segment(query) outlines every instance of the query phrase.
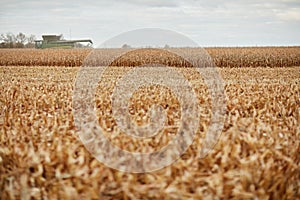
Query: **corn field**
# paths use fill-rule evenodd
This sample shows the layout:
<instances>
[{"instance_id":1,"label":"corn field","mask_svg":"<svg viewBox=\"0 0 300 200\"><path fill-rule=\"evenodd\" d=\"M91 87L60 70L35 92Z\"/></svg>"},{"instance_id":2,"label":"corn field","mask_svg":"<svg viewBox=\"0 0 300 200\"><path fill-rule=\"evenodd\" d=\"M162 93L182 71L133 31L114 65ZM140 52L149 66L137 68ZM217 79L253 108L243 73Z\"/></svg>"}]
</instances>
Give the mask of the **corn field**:
<instances>
[{"instance_id":1,"label":"corn field","mask_svg":"<svg viewBox=\"0 0 300 200\"><path fill-rule=\"evenodd\" d=\"M239 67L291 67L300 65L300 47L251 47L223 48L204 48L212 58L216 66L221 67L232 67L230 68ZM90 49L46 49L42 50L30 49L0 49L0 66L59 66L68 67L81 66L87 55L93 51ZM134 56L126 60L126 64L135 63L142 59L138 57ZM119 49L103 49L96 51L101 51L108 56ZM198 49L194 48L192 49L182 49L183 52L196 53ZM150 59L155 60L160 54L154 53ZM170 60L168 57L163 56L163 60ZM105 60L98 64L106 65ZM172 56L171 60L173 60Z\"/></svg>"},{"instance_id":2,"label":"corn field","mask_svg":"<svg viewBox=\"0 0 300 200\"><path fill-rule=\"evenodd\" d=\"M130 137L118 129L113 114L110 98L118 78L136 66L149 63L161 63L176 67L188 79L195 91L201 113L197 134L192 145L186 151L182 157L169 166L157 171L141 174L127 173L112 169L97 161L85 148L76 132L72 103L72 95L77 72L91 50L68 49L30 50L0 50L0 199L298 199L300 195L300 69L300 47L256 47L252 48L210 48L206 49L217 66L225 84L226 110L224 125L220 139L214 149L203 159L198 158L204 137L211 120L211 100L207 88L200 75L193 71L189 64L180 58L167 53L153 50L132 53L121 57L111 64L103 60L94 62L111 65L103 75L103 81L99 83L95 97L95 105L97 117L106 137L115 145L130 152L152 152L165 146L177 133L176 125L180 119L181 115L179 102L169 89L157 85L139 88L132 96L128 108L133 120L139 125L147 124L149 120L149 110L152 104L160 104L167 114L166 125L172 128L162 130L155 137L143 140ZM106 49L107 56L112 55Z\"/></svg>"}]
</instances>

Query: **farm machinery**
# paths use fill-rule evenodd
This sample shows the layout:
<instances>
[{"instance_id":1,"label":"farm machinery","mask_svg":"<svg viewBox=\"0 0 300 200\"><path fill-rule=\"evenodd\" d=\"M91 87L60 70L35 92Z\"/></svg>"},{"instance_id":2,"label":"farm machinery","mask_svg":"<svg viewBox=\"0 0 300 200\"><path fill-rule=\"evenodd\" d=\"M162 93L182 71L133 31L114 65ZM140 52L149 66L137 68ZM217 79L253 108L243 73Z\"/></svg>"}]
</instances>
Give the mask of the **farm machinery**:
<instances>
[{"instance_id":1,"label":"farm machinery","mask_svg":"<svg viewBox=\"0 0 300 200\"><path fill-rule=\"evenodd\" d=\"M66 40L62 39L62 35L42 35L43 40L35 40L35 48L41 49L50 48L69 48L80 47L84 46L80 43L87 43L87 46L91 46L93 44L92 40L88 39L76 40Z\"/></svg>"}]
</instances>

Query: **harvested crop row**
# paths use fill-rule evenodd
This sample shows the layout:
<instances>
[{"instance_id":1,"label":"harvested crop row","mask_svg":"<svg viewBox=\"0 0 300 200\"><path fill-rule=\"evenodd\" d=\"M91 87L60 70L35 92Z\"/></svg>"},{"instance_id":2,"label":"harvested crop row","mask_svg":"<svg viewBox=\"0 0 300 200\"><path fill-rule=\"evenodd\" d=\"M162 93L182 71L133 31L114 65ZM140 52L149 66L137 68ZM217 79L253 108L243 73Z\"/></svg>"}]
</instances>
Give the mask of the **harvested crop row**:
<instances>
[{"instance_id":1,"label":"harvested crop row","mask_svg":"<svg viewBox=\"0 0 300 200\"><path fill-rule=\"evenodd\" d=\"M210 114L204 111L209 107L208 97L204 95L198 97L203 108L200 132L194 143L179 160L170 166L155 172L142 174L123 173L109 168L99 162L84 148L75 131L72 109L72 95L73 85L78 68L12 66L0 68L0 195L2 199L167 199L298 199L300 192L300 158L299 153L300 143L300 101L300 67L276 68L225 68L220 71L226 83L225 87L227 111L223 134L218 144L210 154L202 160L197 157L201 147L201 134L207 126ZM125 137L116 130L108 100L113 86L112 76L116 77L121 73L119 68L111 67L104 77L104 84L99 84L99 89L96 95L97 115L106 135L117 145L129 151L149 152L157 145L164 145L174 133L167 130L160 140L156 138L151 141L140 142ZM152 94L144 87L132 96L130 108L137 123L145 123L147 113L139 111L146 109L154 102L160 103L166 110L170 124L175 124L178 117L178 103L166 89L161 96L157 89ZM193 82L199 89L199 94L205 93L205 88L201 87L201 82ZM170 101L173 107L166 106ZM142 98L148 94L149 98Z\"/></svg>"},{"instance_id":2,"label":"harvested crop row","mask_svg":"<svg viewBox=\"0 0 300 200\"><path fill-rule=\"evenodd\" d=\"M241 47L237 48L207 48L205 49L212 58L216 66L221 67L228 67L232 68L237 67L285 67L300 66L300 47ZM42 50L32 49L0 49L0 66L68 66L73 67L82 65L85 59L92 51L97 54L107 55L109 58L116 51L120 51L120 49L103 49L99 50L85 49L46 49ZM139 64L142 58L133 55L132 57L124 58L122 63L116 63L117 65L128 66ZM152 60L157 60L158 58L172 63L173 58L169 59L161 55L154 50L152 55L151 53ZM185 49L187 48L181 50L183 51L192 53L196 53L200 49L194 48ZM111 65L105 59L100 62L98 60L97 64L102 65Z\"/></svg>"}]
</instances>

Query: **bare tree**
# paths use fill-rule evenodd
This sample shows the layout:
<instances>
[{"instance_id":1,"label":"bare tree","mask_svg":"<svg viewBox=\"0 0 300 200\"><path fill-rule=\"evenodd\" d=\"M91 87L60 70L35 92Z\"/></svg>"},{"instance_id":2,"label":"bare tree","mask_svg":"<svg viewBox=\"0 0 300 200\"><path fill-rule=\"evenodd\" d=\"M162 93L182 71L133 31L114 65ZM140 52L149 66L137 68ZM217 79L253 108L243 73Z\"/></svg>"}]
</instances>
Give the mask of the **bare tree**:
<instances>
[{"instance_id":1,"label":"bare tree","mask_svg":"<svg viewBox=\"0 0 300 200\"><path fill-rule=\"evenodd\" d=\"M16 37L16 47L19 48L24 48L26 40L26 38L25 34L24 34L20 32Z\"/></svg>"},{"instance_id":2,"label":"bare tree","mask_svg":"<svg viewBox=\"0 0 300 200\"><path fill-rule=\"evenodd\" d=\"M35 46L34 41L36 40L36 36L31 34L28 38L27 36L27 44L24 46L27 48L33 48Z\"/></svg>"},{"instance_id":3,"label":"bare tree","mask_svg":"<svg viewBox=\"0 0 300 200\"><path fill-rule=\"evenodd\" d=\"M15 35L11 33L7 33L5 34L1 34L1 38L0 38L2 42L1 43L1 47L4 48L13 48L15 47L16 39Z\"/></svg>"},{"instance_id":4,"label":"bare tree","mask_svg":"<svg viewBox=\"0 0 300 200\"><path fill-rule=\"evenodd\" d=\"M34 46L34 40L37 38L32 34L28 37L27 38L25 34L20 32L16 36L12 33L1 34L0 37L0 48L25 48L23 47L29 48L33 48Z\"/></svg>"},{"instance_id":5,"label":"bare tree","mask_svg":"<svg viewBox=\"0 0 300 200\"><path fill-rule=\"evenodd\" d=\"M127 44L124 44L123 43L122 48L131 48L131 46Z\"/></svg>"}]
</instances>

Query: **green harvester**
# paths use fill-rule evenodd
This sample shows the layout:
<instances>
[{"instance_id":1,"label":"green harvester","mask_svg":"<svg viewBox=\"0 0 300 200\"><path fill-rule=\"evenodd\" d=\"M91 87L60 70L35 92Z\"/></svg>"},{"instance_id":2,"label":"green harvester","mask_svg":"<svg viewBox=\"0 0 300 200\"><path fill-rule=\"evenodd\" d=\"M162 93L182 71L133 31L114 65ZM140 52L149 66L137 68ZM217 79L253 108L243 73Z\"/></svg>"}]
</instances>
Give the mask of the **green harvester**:
<instances>
[{"instance_id":1,"label":"green harvester","mask_svg":"<svg viewBox=\"0 0 300 200\"><path fill-rule=\"evenodd\" d=\"M88 47L89 46L93 45L92 40L88 39L78 40L66 40L62 39L62 35L44 35L42 36L43 40L35 40L35 48L41 49L50 48L72 48L81 46L83 46L78 43L88 43Z\"/></svg>"}]
</instances>

